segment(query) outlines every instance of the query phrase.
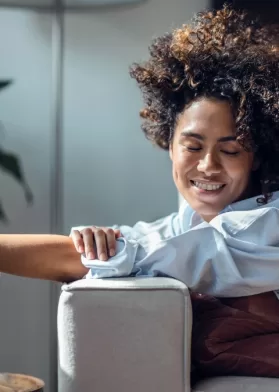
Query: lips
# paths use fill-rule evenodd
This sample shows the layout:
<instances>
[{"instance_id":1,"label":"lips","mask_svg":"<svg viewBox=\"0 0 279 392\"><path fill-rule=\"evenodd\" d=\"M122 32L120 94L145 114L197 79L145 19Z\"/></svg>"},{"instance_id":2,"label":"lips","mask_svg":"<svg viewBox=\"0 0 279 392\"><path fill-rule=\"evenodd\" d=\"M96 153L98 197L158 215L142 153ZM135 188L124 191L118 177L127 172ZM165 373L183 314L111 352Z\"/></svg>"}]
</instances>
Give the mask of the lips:
<instances>
[{"instance_id":1,"label":"lips","mask_svg":"<svg viewBox=\"0 0 279 392\"><path fill-rule=\"evenodd\" d=\"M192 184L196 187L202 190L211 191L216 191L221 189L225 187L225 184L211 183L204 183L197 181L191 181Z\"/></svg>"}]
</instances>

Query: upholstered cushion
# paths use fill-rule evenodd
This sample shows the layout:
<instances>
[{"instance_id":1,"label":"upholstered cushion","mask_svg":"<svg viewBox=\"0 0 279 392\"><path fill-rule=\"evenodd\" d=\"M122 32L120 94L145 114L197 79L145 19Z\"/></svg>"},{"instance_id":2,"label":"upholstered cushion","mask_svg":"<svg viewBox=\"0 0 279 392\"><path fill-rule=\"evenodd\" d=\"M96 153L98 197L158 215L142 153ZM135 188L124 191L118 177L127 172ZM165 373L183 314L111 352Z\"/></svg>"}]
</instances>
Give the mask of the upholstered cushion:
<instances>
[{"instance_id":1,"label":"upholstered cushion","mask_svg":"<svg viewBox=\"0 0 279 392\"><path fill-rule=\"evenodd\" d=\"M199 376L204 375L231 375L265 377L279 377L279 301L273 292L243 298L225 299L217 299L206 295L192 294L192 300L194 319L193 327L192 354L194 364ZM279 380L277 389L279 390Z\"/></svg>"}]
</instances>

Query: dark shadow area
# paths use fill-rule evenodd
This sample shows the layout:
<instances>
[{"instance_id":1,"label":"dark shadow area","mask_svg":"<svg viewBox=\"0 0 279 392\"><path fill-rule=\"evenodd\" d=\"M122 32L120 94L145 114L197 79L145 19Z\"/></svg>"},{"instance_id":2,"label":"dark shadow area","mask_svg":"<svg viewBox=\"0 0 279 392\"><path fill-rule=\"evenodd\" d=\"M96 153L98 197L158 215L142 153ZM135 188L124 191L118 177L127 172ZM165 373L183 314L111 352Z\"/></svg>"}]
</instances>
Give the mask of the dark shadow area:
<instances>
[{"instance_id":1,"label":"dark shadow area","mask_svg":"<svg viewBox=\"0 0 279 392\"><path fill-rule=\"evenodd\" d=\"M259 15L262 20L267 23L279 23L279 4L278 0L226 0L228 1L220 0L211 0L211 4L214 9L220 9L224 3L232 4L234 8L239 9L244 9L250 14L254 17Z\"/></svg>"}]
</instances>

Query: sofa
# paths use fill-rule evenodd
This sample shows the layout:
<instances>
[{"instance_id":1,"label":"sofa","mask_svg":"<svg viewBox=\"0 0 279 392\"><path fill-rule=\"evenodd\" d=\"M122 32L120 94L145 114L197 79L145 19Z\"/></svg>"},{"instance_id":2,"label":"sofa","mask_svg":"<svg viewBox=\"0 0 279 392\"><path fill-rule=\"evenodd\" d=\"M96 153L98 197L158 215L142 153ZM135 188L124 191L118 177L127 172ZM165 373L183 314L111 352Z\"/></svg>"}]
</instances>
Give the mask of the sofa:
<instances>
[{"instance_id":1,"label":"sofa","mask_svg":"<svg viewBox=\"0 0 279 392\"><path fill-rule=\"evenodd\" d=\"M279 392L279 380L270 378L231 377L216 377L199 381L191 388L190 383L191 361L191 342L192 312L189 291L183 283L169 278L156 278L141 277L137 278L126 278L91 280L82 280L63 286L58 307L58 337L59 359L58 380L59 392L204 392Z\"/></svg>"}]
</instances>

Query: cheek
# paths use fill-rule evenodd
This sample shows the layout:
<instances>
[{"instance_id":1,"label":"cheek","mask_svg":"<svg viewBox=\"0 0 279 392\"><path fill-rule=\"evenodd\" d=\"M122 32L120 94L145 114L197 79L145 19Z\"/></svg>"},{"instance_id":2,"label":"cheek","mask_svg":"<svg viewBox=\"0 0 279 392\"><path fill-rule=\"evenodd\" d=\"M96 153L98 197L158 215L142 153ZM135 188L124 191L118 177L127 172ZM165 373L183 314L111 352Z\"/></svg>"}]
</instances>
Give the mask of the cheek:
<instances>
[{"instance_id":1,"label":"cheek","mask_svg":"<svg viewBox=\"0 0 279 392\"><path fill-rule=\"evenodd\" d=\"M249 179L252 171L253 161L249 156L246 156L242 158L244 159L238 159L238 160L234 162L234 161L230 162L225 165L225 170L230 178L239 182L246 183Z\"/></svg>"},{"instance_id":2,"label":"cheek","mask_svg":"<svg viewBox=\"0 0 279 392\"><path fill-rule=\"evenodd\" d=\"M173 169L179 173L187 173L198 165L198 161L197 156L194 155L196 154L190 154L185 151L186 150L180 149L178 149L173 152L172 160L173 164Z\"/></svg>"}]
</instances>

